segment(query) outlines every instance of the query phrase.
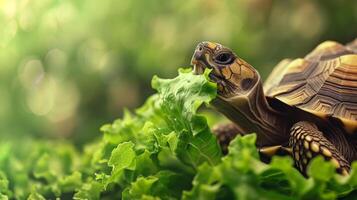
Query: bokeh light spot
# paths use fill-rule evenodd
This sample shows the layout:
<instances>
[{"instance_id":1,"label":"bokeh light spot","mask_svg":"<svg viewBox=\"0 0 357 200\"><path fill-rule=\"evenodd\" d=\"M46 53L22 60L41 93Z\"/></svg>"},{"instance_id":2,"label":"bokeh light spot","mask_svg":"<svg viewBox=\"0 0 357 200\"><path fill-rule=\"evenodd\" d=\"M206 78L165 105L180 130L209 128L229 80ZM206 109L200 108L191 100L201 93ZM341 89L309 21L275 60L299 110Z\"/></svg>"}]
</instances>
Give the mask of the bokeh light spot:
<instances>
[{"instance_id":1,"label":"bokeh light spot","mask_svg":"<svg viewBox=\"0 0 357 200\"><path fill-rule=\"evenodd\" d=\"M57 48L54 48L49 51L45 57L45 61L46 66L48 66L51 73L57 76L62 75L65 71L68 60L68 56L67 56L66 52L63 51Z\"/></svg>"},{"instance_id":2,"label":"bokeh light spot","mask_svg":"<svg viewBox=\"0 0 357 200\"><path fill-rule=\"evenodd\" d=\"M2 9L4 14L8 19L11 18L15 17L17 10L17 8L16 1L11 0L9 1L5 1L4 6L3 4L3 9Z\"/></svg>"},{"instance_id":3,"label":"bokeh light spot","mask_svg":"<svg viewBox=\"0 0 357 200\"><path fill-rule=\"evenodd\" d=\"M28 10L25 10L25 11L20 14L22 15L20 15L18 20L20 28L23 30L28 31L31 29L34 24L34 17L32 12Z\"/></svg>"},{"instance_id":4,"label":"bokeh light spot","mask_svg":"<svg viewBox=\"0 0 357 200\"><path fill-rule=\"evenodd\" d=\"M48 76L45 77L45 78L30 91L29 92L27 96L27 104L31 112L35 114L36 115L42 116L47 114L53 109L54 105L56 89L57 86L55 81L52 77Z\"/></svg>"},{"instance_id":5,"label":"bokeh light spot","mask_svg":"<svg viewBox=\"0 0 357 200\"><path fill-rule=\"evenodd\" d=\"M75 84L71 83L67 83L63 84L63 83L60 85L55 85L54 98L54 103L55 105L51 111L48 115L48 118L53 122L59 122L65 120L74 115L78 106L80 98L79 92Z\"/></svg>"},{"instance_id":6,"label":"bokeh light spot","mask_svg":"<svg viewBox=\"0 0 357 200\"><path fill-rule=\"evenodd\" d=\"M20 66L19 74L19 78L23 86L24 87L28 89L32 88L34 86L40 82L43 79L44 75L44 71L43 66L41 61L37 59L32 59L27 61L26 61L24 65L21 68Z\"/></svg>"},{"instance_id":7,"label":"bokeh light spot","mask_svg":"<svg viewBox=\"0 0 357 200\"><path fill-rule=\"evenodd\" d=\"M101 71L106 66L100 62L104 62L105 65L106 56L109 56L108 51L104 42L101 40L97 38L92 38L84 43L79 50L79 55L80 61L84 63L83 67L91 67L89 68L95 71Z\"/></svg>"},{"instance_id":8,"label":"bokeh light spot","mask_svg":"<svg viewBox=\"0 0 357 200\"><path fill-rule=\"evenodd\" d=\"M17 24L16 20L11 20L7 22L6 27L7 28L0 29L0 34L1 38L0 43L0 47L4 47L13 39L17 32L18 27Z\"/></svg>"}]
</instances>

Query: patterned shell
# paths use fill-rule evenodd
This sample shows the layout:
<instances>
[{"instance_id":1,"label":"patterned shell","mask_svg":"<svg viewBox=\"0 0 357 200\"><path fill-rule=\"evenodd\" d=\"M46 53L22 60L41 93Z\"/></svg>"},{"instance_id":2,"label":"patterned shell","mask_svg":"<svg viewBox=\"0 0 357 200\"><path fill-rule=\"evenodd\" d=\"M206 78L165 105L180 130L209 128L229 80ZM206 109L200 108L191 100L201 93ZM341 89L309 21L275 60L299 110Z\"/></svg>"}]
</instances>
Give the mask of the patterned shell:
<instances>
[{"instance_id":1,"label":"patterned shell","mask_svg":"<svg viewBox=\"0 0 357 200\"><path fill-rule=\"evenodd\" d=\"M286 59L280 62L274 69L264 84L264 88L266 96L275 98L287 104L301 109L321 117L331 117L339 119L344 124L345 130L349 133L353 133L357 132L357 39L352 42L344 46L336 42L330 41L323 42L304 58L300 58L293 60Z\"/></svg>"}]
</instances>

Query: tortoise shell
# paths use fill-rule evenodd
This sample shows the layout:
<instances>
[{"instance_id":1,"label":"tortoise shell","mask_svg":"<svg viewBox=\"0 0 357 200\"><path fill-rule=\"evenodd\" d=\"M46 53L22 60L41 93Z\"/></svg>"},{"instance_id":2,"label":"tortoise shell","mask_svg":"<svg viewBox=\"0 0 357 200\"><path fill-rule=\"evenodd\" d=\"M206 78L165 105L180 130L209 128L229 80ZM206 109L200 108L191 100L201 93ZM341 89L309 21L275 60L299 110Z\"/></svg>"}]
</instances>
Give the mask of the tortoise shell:
<instances>
[{"instance_id":1,"label":"tortoise shell","mask_svg":"<svg viewBox=\"0 0 357 200\"><path fill-rule=\"evenodd\" d=\"M316 47L313 51L303 58L299 58L294 60L286 59L281 61L274 69L264 84L264 89L266 97L276 99L286 104L303 110L313 114L319 117L328 119L332 118L340 120L342 122L347 133L353 133L357 132L357 39L351 43L344 46L336 42L330 41L324 42Z\"/></svg>"}]
</instances>

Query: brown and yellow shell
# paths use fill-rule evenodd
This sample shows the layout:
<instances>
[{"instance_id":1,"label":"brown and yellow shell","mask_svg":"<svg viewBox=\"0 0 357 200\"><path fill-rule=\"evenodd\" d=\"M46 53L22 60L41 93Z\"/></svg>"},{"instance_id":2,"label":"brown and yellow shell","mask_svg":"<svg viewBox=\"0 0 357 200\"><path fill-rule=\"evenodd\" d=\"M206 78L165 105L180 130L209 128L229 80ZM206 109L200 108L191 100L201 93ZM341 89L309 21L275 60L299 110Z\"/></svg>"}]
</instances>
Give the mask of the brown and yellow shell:
<instances>
[{"instance_id":1,"label":"brown and yellow shell","mask_svg":"<svg viewBox=\"0 0 357 200\"><path fill-rule=\"evenodd\" d=\"M294 60L285 59L278 64L265 82L264 87L265 93L267 97L278 99L286 104L302 109L317 116L326 118L331 117L340 120L348 133L352 133L357 132L357 39L346 45L342 45L336 42L330 41L324 42L316 47L313 51L303 58L299 58Z\"/></svg>"}]
</instances>

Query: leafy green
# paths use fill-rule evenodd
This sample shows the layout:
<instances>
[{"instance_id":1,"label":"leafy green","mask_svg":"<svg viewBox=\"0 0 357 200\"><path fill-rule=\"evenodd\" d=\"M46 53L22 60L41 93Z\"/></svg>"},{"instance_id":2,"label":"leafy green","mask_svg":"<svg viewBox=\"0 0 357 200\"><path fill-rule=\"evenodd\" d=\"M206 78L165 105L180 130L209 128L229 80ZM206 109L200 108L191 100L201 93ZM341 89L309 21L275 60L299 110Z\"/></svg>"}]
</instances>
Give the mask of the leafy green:
<instances>
[{"instance_id":1,"label":"leafy green","mask_svg":"<svg viewBox=\"0 0 357 200\"><path fill-rule=\"evenodd\" d=\"M288 199L334 199L338 198L351 199L355 198L357 183L357 163L353 163L351 173L348 177L336 174L332 164L319 157L313 160L308 169L309 178L304 177L293 167L293 160L289 157L274 157L269 164L261 162L255 145L256 135L237 136L230 144L228 155L223 156L215 136L211 132L205 116L196 113L198 108L214 99L216 94L216 85L209 81L207 70L203 76L192 75L191 70L179 70L179 76L173 79L162 79L154 77L152 84L157 93L150 97L144 105L133 113L126 111L124 117L102 127L103 138L85 146L82 152L75 149L72 145L62 141L39 141L27 140L0 144L0 199L91 199L185 199Z\"/></svg>"},{"instance_id":2,"label":"leafy green","mask_svg":"<svg viewBox=\"0 0 357 200\"><path fill-rule=\"evenodd\" d=\"M343 196L350 192L357 187L355 182L357 166L354 163L351 175L347 177L343 177L335 173L333 165L319 157L313 160L309 167L309 178L303 177L293 166L293 160L289 157L274 157L271 163L267 164L260 162L259 158L256 154L257 150L254 144L256 136L253 134L242 137L238 136L232 141L229 147L229 154L223 158L221 163L214 166L202 165L199 170L193 182L193 188L189 191L185 191L182 199L335 199Z\"/></svg>"},{"instance_id":3,"label":"leafy green","mask_svg":"<svg viewBox=\"0 0 357 200\"><path fill-rule=\"evenodd\" d=\"M191 70L179 70L179 76L173 79L162 79L154 77L152 83L153 87L158 93L149 98L147 102L133 114L127 111L122 119L108 125L104 125L101 129L104 134L103 146L106 146L101 150L101 161L111 168L110 173L106 173L103 169L96 176L97 180L103 184L105 190L116 185L123 189L123 198L131 199L140 198L155 198L166 193L168 198L173 196L179 198L183 189L188 189L191 185L191 181L198 167L205 162L214 165L220 162L221 150L204 117L195 113L203 103L207 103L216 96L216 86L207 79L208 70L204 76L197 76L191 73ZM174 180L181 186L167 187L168 180ZM110 153L102 152L107 148ZM139 193L137 188L142 188Z\"/></svg>"}]
</instances>

